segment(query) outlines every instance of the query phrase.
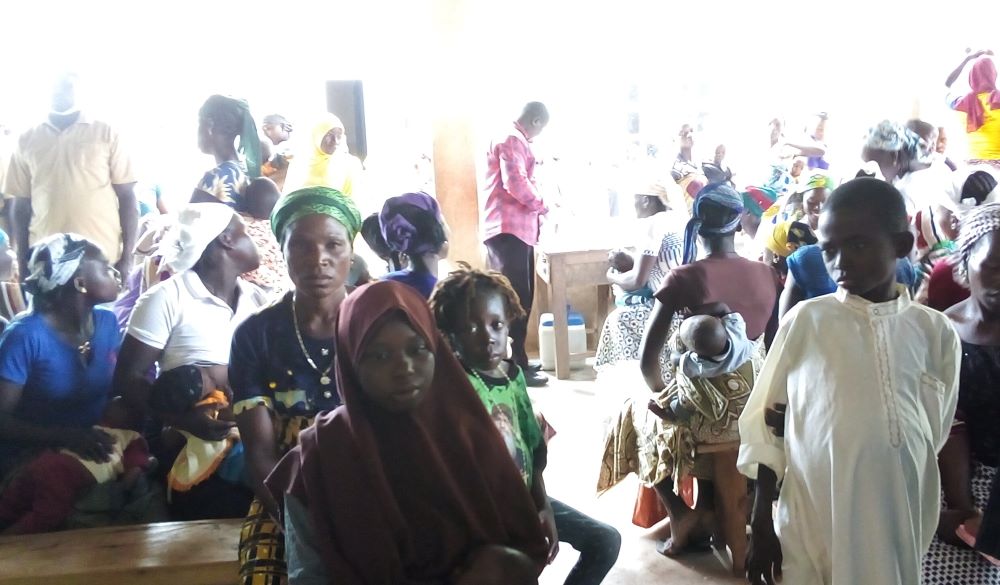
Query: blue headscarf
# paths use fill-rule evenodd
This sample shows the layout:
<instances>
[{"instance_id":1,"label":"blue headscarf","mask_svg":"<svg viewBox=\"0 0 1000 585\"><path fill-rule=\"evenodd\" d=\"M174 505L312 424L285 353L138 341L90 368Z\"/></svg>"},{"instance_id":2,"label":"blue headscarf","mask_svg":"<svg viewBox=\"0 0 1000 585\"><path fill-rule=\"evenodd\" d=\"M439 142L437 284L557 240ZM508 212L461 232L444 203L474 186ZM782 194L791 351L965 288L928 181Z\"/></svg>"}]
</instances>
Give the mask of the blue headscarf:
<instances>
[{"instance_id":1,"label":"blue headscarf","mask_svg":"<svg viewBox=\"0 0 1000 585\"><path fill-rule=\"evenodd\" d=\"M742 196L732 187L727 183L716 183L707 185L699 191L693 203L692 216L686 226L683 257L683 264L688 264L694 261L697 255L697 239L699 235L707 237L730 234L738 228L744 211ZM723 225L708 225L704 223L705 219L701 206L706 200L733 211L733 219Z\"/></svg>"}]
</instances>

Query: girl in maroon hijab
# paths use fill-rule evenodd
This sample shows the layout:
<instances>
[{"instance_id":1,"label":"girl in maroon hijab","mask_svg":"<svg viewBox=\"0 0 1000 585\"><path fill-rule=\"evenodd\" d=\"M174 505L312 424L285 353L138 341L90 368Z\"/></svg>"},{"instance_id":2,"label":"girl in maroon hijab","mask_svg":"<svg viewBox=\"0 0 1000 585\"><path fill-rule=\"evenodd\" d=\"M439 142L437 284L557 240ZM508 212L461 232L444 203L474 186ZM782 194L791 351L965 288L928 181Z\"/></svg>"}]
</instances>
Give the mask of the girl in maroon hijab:
<instances>
[{"instance_id":1,"label":"girl in maroon hijab","mask_svg":"<svg viewBox=\"0 0 1000 585\"><path fill-rule=\"evenodd\" d=\"M416 291L400 283L385 281L362 287L343 302L338 320L336 374L344 405L317 417L314 426L301 433L298 446L284 457L266 482L284 507L289 578L308 578L343 585L535 584L548 551L533 502L493 424L459 364L441 338L425 300Z\"/></svg>"}]
</instances>

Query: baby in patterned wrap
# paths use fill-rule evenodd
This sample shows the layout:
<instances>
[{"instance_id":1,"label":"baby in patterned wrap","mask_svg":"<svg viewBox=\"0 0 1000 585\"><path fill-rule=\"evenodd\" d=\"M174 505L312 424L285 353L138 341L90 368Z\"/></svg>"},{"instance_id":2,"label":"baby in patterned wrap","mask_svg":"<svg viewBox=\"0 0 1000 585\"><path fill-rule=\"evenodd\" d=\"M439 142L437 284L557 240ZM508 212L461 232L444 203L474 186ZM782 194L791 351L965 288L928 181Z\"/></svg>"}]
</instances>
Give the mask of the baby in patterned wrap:
<instances>
[{"instance_id":1,"label":"baby in patterned wrap","mask_svg":"<svg viewBox=\"0 0 1000 585\"><path fill-rule=\"evenodd\" d=\"M198 411L211 418L229 415L229 398L224 390L224 366L214 365L186 365L161 372L155 382L151 396L151 407L162 415L178 416L191 411ZM234 427L226 438L218 441L204 440L185 431L178 431L184 443L168 474L168 486L175 491L187 491L213 474L232 483L242 483L244 463L242 446L238 432Z\"/></svg>"},{"instance_id":2,"label":"baby in patterned wrap","mask_svg":"<svg viewBox=\"0 0 1000 585\"><path fill-rule=\"evenodd\" d=\"M690 379L699 378L710 378L731 372L749 360L755 348L755 343L747 338L745 322L740 314L733 312L724 303L714 303L693 309L690 316L684 319L668 346L672 351L671 363L675 370L675 377L684 376ZM682 390L671 396L666 409L654 401L650 402L650 409L659 416L670 422L685 423L695 414L694 398ZM683 390L688 385L680 385Z\"/></svg>"}]
</instances>

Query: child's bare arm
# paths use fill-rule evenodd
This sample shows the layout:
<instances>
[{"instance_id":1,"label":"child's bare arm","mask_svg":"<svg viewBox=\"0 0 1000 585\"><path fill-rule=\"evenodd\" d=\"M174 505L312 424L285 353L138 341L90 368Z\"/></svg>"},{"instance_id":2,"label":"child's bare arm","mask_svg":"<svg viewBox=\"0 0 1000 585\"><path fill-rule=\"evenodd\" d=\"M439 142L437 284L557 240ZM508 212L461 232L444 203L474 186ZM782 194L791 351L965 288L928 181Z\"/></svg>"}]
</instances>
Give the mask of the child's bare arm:
<instances>
[{"instance_id":1,"label":"child's bare arm","mask_svg":"<svg viewBox=\"0 0 1000 585\"><path fill-rule=\"evenodd\" d=\"M772 431L776 437L784 438L785 424L785 417L787 408L787 404L777 403L771 408L766 408L764 414L764 419L765 423Z\"/></svg>"},{"instance_id":2,"label":"child's bare arm","mask_svg":"<svg viewBox=\"0 0 1000 585\"><path fill-rule=\"evenodd\" d=\"M753 585L774 585L775 581L781 579L783 558L780 543L774 531L772 512L772 504L777 494L777 477L774 471L762 464L758 468L754 505L751 518L751 534L747 556L747 579Z\"/></svg>"}]
</instances>

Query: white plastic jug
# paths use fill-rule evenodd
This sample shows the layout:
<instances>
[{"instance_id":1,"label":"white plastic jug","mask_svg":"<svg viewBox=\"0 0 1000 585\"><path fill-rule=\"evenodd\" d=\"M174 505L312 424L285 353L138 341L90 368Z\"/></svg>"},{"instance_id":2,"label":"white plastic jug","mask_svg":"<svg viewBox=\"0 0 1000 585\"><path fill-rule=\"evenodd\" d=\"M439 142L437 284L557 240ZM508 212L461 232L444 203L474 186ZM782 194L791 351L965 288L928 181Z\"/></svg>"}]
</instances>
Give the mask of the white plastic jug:
<instances>
[{"instance_id":1,"label":"white plastic jug","mask_svg":"<svg viewBox=\"0 0 1000 585\"><path fill-rule=\"evenodd\" d=\"M540 316L538 334L540 359L543 370L550 371L555 370L555 334L553 325L554 319L553 314L545 313ZM568 326L569 354L586 352L586 325L578 314L571 312Z\"/></svg>"}]
</instances>

